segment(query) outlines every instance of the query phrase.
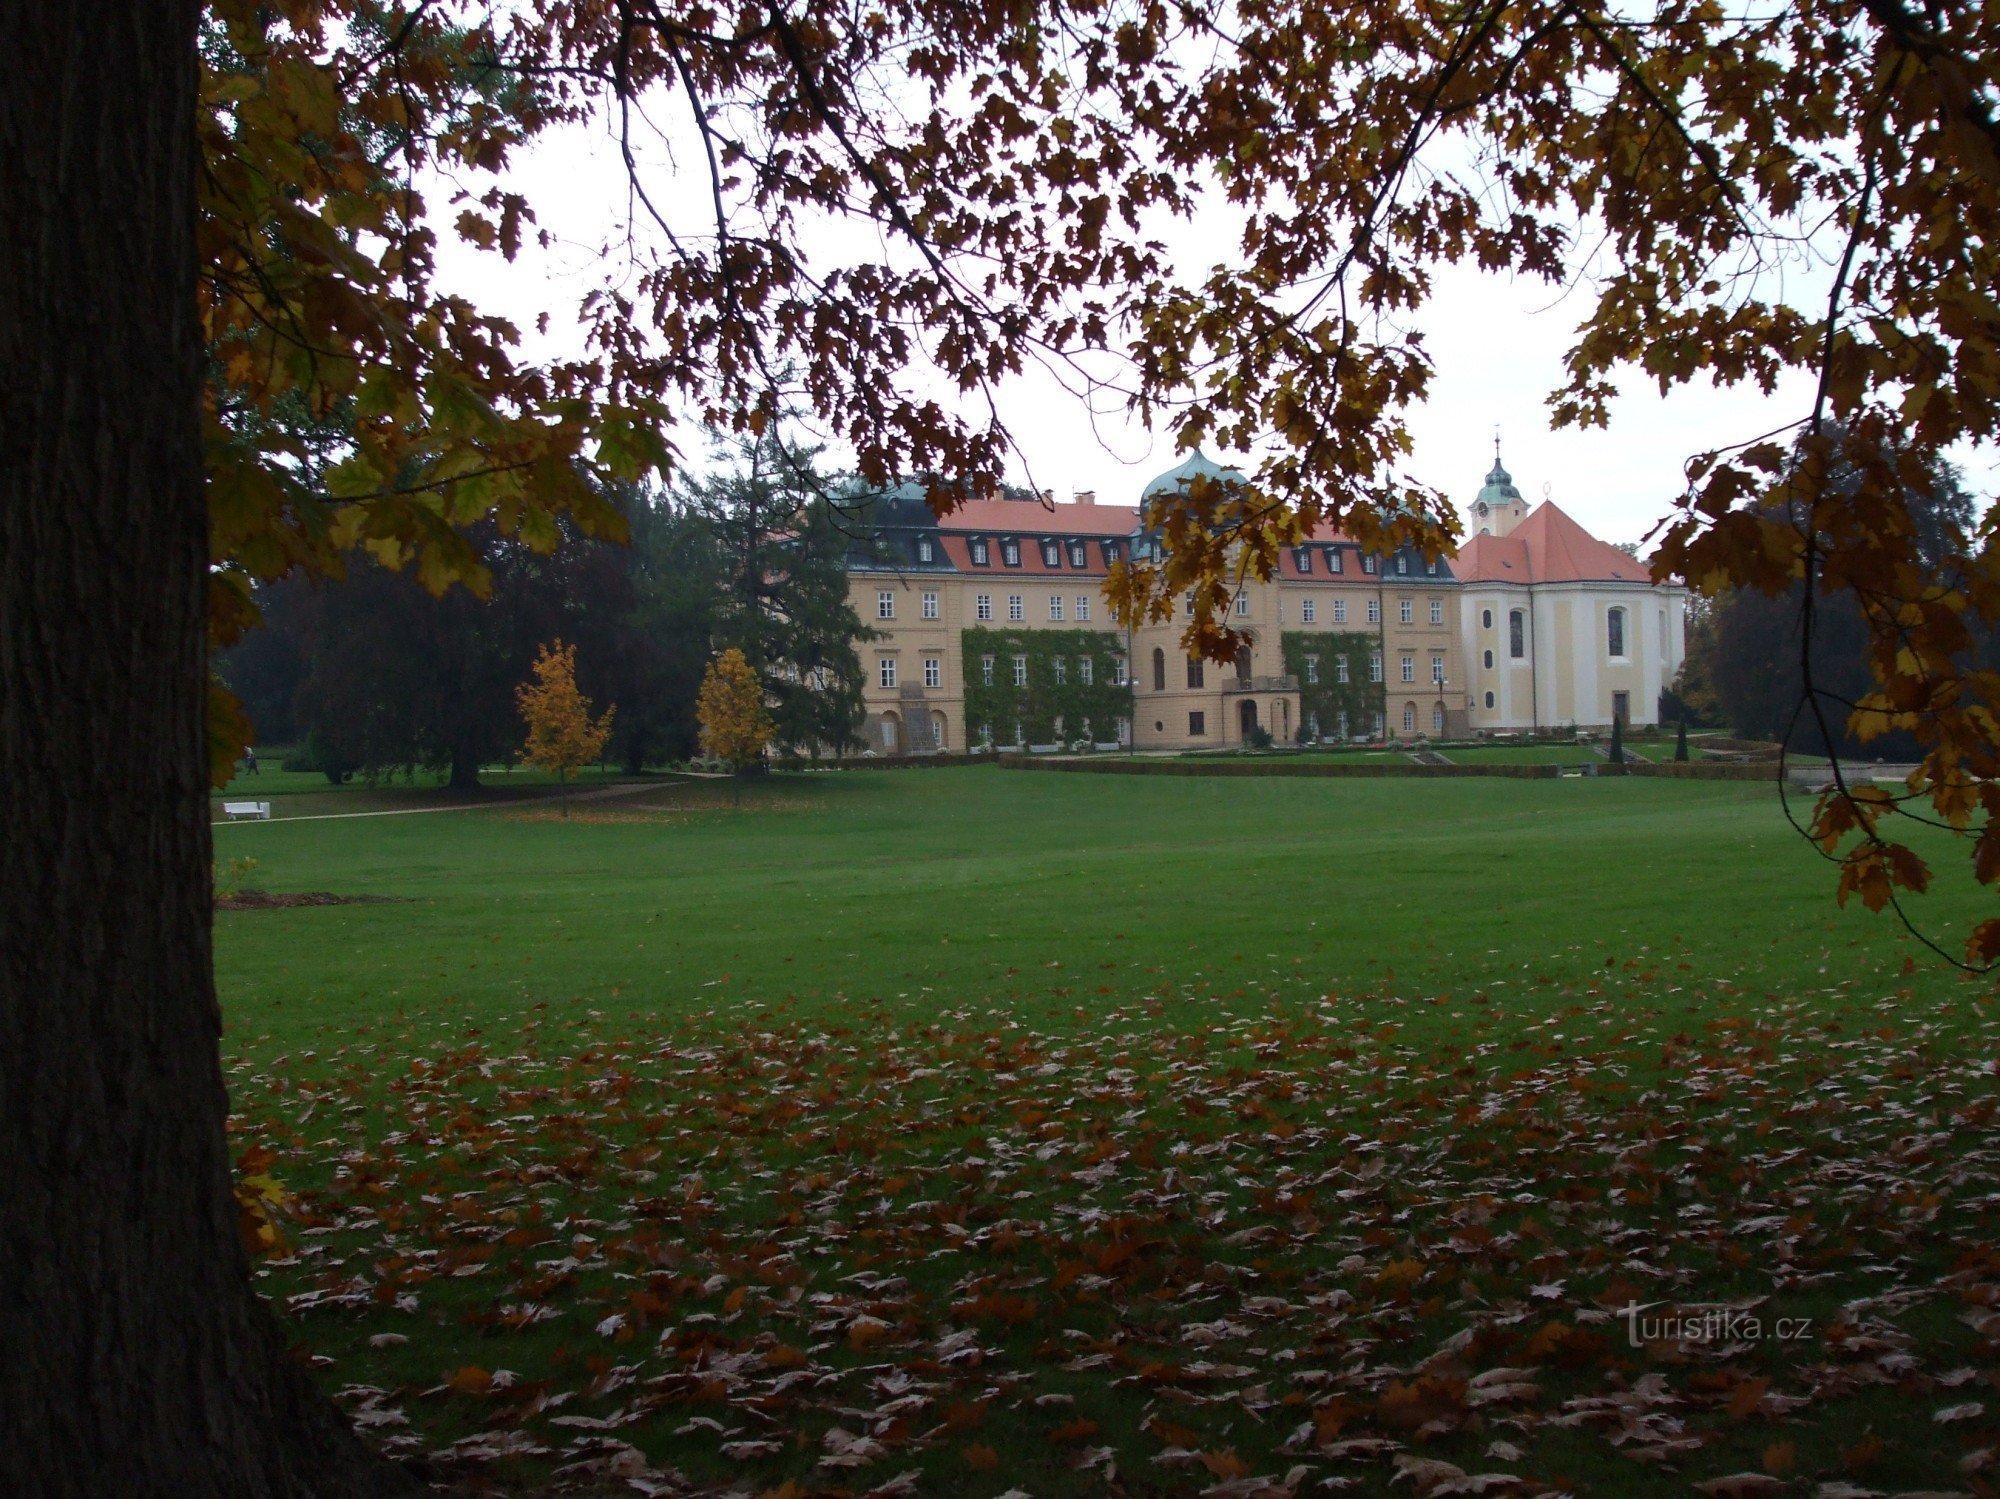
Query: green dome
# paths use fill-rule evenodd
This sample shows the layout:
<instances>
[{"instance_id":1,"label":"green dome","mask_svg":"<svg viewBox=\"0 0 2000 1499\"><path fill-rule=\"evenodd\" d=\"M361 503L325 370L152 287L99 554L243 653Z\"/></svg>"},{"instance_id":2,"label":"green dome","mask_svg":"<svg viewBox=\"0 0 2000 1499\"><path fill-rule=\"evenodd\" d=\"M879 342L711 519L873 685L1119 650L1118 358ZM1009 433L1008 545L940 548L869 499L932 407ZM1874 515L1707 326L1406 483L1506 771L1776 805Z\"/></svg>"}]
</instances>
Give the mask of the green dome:
<instances>
[{"instance_id":1,"label":"green dome","mask_svg":"<svg viewBox=\"0 0 2000 1499\"><path fill-rule=\"evenodd\" d=\"M1477 501L1491 507L1496 507L1510 503L1524 503L1523 498L1508 472L1502 465L1496 452L1496 461L1477 497Z\"/></svg>"},{"instance_id":2,"label":"green dome","mask_svg":"<svg viewBox=\"0 0 2000 1499\"><path fill-rule=\"evenodd\" d=\"M1155 494L1172 494L1187 489L1196 478L1205 478L1215 482L1245 485L1248 481L1240 471L1216 464L1198 448L1178 466L1159 475L1144 486L1141 497L1142 506Z\"/></svg>"}]
</instances>

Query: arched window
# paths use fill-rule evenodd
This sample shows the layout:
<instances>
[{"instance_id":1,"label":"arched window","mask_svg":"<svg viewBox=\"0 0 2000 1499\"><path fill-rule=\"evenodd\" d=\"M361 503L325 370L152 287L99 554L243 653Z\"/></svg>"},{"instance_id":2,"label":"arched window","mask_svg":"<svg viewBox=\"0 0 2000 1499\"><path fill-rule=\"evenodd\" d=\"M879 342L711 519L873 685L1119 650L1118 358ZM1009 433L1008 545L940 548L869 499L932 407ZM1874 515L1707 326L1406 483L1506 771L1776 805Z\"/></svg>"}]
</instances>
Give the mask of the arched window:
<instances>
[{"instance_id":1,"label":"arched window","mask_svg":"<svg viewBox=\"0 0 2000 1499\"><path fill-rule=\"evenodd\" d=\"M1405 704L1402 716L1402 727L1405 732L1414 732L1416 724L1416 709L1414 704Z\"/></svg>"},{"instance_id":2,"label":"arched window","mask_svg":"<svg viewBox=\"0 0 2000 1499\"><path fill-rule=\"evenodd\" d=\"M1612 658L1623 658L1626 654L1626 610L1621 607L1615 607L1608 610L1607 619L1608 653Z\"/></svg>"},{"instance_id":3,"label":"arched window","mask_svg":"<svg viewBox=\"0 0 2000 1499\"><path fill-rule=\"evenodd\" d=\"M1166 690L1166 660L1163 648L1156 647L1152 653L1152 666L1153 688L1156 692Z\"/></svg>"},{"instance_id":4,"label":"arched window","mask_svg":"<svg viewBox=\"0 0 2000 1499\"><path fill-rule=\"evenodd\" d=\"M1489 690L1484 693L1484 706L1488 709L1494 708L1495 704L1495 693Z\"/></svg>"},{"instance_id":5,"label":"arched window","mask_svg":"<svg viewBox=\"0 0 2000 1499\"><path fill-rule=\"evenodd\" d=\"M1509 616L1509 654L1512 659L1519 660L1525 658L1525 615L1523 610L1511 610Z\"/></svg>"}]
</instances>

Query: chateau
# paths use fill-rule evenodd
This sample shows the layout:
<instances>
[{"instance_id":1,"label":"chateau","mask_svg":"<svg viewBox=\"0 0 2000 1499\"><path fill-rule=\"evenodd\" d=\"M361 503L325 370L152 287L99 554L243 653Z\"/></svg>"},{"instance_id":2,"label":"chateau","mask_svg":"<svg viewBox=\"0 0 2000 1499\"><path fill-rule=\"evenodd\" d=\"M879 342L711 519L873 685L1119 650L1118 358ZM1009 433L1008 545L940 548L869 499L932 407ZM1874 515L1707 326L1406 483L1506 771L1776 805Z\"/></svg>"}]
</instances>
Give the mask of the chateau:
<instances>
[{"instance_id":1,"label":"chateau","mask_svg":"<svg viewBox=\"0 0 2000 1499\"><path fill-rule=\"evenodd\" d=\"M1643 564L1589 534L1549 501L1530 511L1498 458L1471 508L1472 536L1453 560L1431 563L1413 550L1377 556L1330 530L1284 552L1277 574L1238 591L1231 620L1251 641L1231 669L1187 657L1177 622L1118 627L1101 592L1110 564L1156 545L1145 524L1145 501L1205 477L1238 477L1199 454L1144 486L1139 508L1098 504L1088 491L1063 504L1044 494L973 501L939 522L914 484L884 496L873 509L872 543L849 556L850 594L857 616L879 636L858 646L868 676L866 741L879 754L1078 744L1153 749L1240 747L1263 730L1280 743L1449 737L1656 722L1658 697L1682 664L1685 592L1651 584Z\"/></svg>"}]
</instances>

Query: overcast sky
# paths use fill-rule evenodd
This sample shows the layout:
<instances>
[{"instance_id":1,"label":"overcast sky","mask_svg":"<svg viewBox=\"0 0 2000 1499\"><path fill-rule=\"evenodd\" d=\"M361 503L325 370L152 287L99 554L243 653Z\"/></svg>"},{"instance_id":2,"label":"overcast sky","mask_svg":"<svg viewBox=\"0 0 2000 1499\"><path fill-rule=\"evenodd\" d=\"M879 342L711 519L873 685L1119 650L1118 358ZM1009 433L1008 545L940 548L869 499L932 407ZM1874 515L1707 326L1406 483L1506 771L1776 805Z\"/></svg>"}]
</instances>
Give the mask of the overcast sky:
<instances>
[{"instance_id":1,"label":"overcast sky","mask_svg":"<svg viewBox=\"0 0 2000 1499\"><path fill-rule=\"evenodd\" d=\"M1587 286L1564 296L1548 287L1446 266L1420 319L1436 368L1430 400L1412 414L1411 476L1439 488L1464 510L1492 464L1497 426L1505 464L1531 504L1547 496L1606 541L1638 541L1670 510L1688 457L1715 446L1743 442L1800 419L1811 409L1812 385L1798 378L1768 397L1749 389L1682 388L1665 397L1637 374L1625 378L1609 430L1551 430L1544 398L1562 382L1562 357L1589 305ZM564 131L515 163L508 184L525 193L558 243L551 252L530 248L513 265L453 245L447 229L442 257L444 278L527 329L544 310L552 322L545 340L529 337L529 347L572 352L578 345L574 306L619 261L599 253L627 216L626 175L616 145L602 128ZM1002 412L1022 450L1013 480L1057 491L1093 490L1100 504L1135 504L1146 480L1180 461L1168 433L1148 433L1115 409L1093 413L1052 377L1037 372L1001 390ZM661 141L641 167L666 213L689 212L688 228L700 234L708 211L707 182L675 177L670 148ZM1226 256L1233 229L1176 225L1171 243L1193 270ZM1994 464L1968 464L1974 492L1991 493ZM456 217L437 192L431 207L442 225ZM875 252L848 230L845 254ZM1241 462L1251 455L1219 452L1211 456Z\"/></svg>"}]
</instances>

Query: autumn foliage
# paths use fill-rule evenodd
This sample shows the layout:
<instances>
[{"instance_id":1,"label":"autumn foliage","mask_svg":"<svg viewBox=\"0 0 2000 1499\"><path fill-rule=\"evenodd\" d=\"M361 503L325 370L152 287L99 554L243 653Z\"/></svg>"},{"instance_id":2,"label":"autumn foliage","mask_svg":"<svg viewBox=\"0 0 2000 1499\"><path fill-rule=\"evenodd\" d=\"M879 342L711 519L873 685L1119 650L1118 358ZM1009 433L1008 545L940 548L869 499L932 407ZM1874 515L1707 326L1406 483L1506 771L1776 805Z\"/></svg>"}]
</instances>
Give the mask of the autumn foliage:
<instances>
[{"instance_id":1,"label":"autumn foliage","mask_svg":"<svg viewBox=\"0 0 2000 1499\"><path fill-rule=\"evenodd\" d=\"M534 677L517 688L517 701L528 730L524 759L555 774L564 787L575 770L598 759L610 737L615 708L608 708L601 717L592 720L590 700L580 693L575 680L575 648L558 641L540 649L533 667Z\"/></svg>"},{"instance_id":2,"label":"autumn foliage","mask_svg":"<svg viewBox=\"0 0 2000 1499\"><path fill-rule=\"evenodd\" d=\"M709 754L739 770L760 758L775 732L766 707L763 683L741 650L732 647L722 652L709 666L700 691L697 710L704 742Z\"/></svg>"}]
</instances>

